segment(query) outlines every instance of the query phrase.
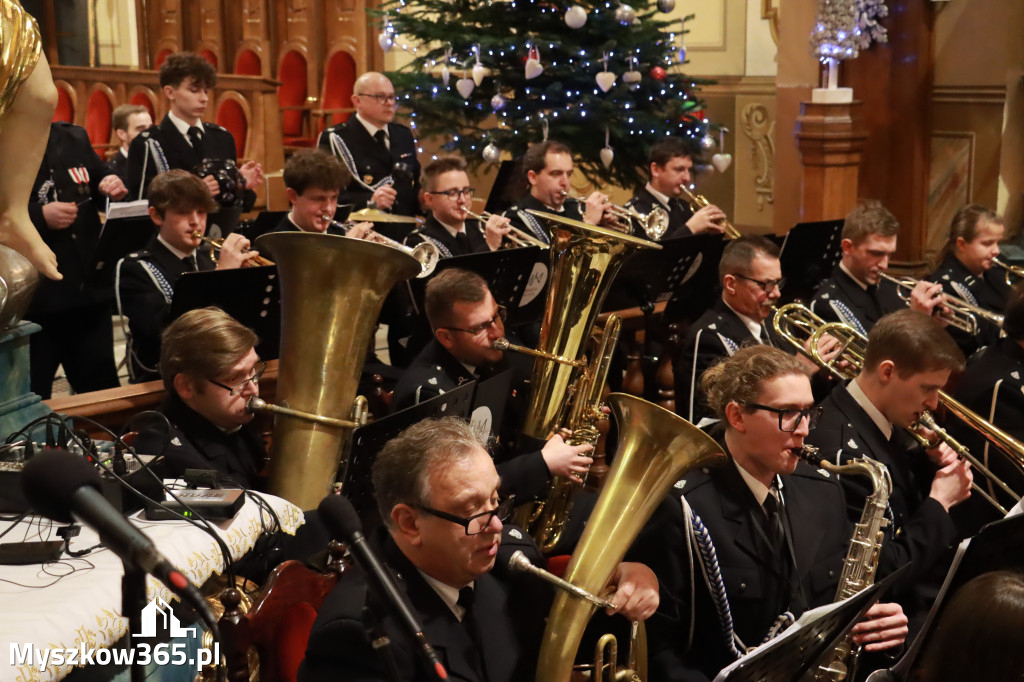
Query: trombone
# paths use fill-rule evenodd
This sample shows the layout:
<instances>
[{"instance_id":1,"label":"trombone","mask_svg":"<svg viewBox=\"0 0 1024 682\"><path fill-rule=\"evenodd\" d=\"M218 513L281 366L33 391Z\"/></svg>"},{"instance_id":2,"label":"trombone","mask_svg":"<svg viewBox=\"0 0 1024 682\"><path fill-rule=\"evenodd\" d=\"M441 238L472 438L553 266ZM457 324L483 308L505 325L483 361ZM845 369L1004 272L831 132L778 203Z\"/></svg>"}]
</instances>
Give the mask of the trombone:
<instances>
[{"instance_id":1,"label":"trombone","mask_svg":"<svg viewBox=\"0 0 1024 682\"><path fill-rule=\"evenodd\" d=\"M827 323L802 303L790 303L776 310L773 319L773 327L777 334L806 356L838 378L853 379L863 366L867 343L867 338L848 325L840 323ZM938 426L930 412L924 411L915 423L907 427L910 434L926 448L935 445L914 429L924 428L932 431L962 458L970 462L975 471L988 480L990 490L985 490L976 482L972 483L972 489L1005 515L1008 510L995 498L994 487L998 487L1017 501L1022 497L1000 478L985 464L945 430ZM1024 445L940 389L939 400L948 410L1006 454L1008 460L1024 474ZM817 350L819 341L825 334L841 342L841 351L830 360L825 360Z\"/></svg>"},{"instance_id":2,"label":"trombone","mask_svg":"<svg viewBox=\"0 0 1024 682\"><path fill-rule=\"evenodd\" d=\"M222 248L224 239L215 240L198 231L193 231L191 236L195 237L208 244L212 247L209 254L210 260L216 264L219 258L215 255L214 250L218 250ZM260 256L243 261L241 267L273 266L274 262L261 256Z\"/></svg>"},{"instance_id":3,"label":"trombone","mask_svg":"<svg viewBox=\"0 0 1024 682\"><path fill-rule=\"evenodd\" d=\"M944 294L945 298L943 304L946 310L937 313L937 317L948 324L972 335L979 333L979 319L983 319L1001 328L1004 319L1004 315L992 312L954 296ZM906 276L894 276L880 271L880 277L896 285L898 297L909 305L910 295L914 288L921 280Z\"/></svg>"},{"instance_id":4,"label":"trombone","mask_svg":"<svg viewBox=\"0 0 1024 682\"><path fill-rule=\"evenodd\" d=\"M640 212L633 207L616 205L609 202L604 209L616 218L615 224L617 229L626 233L632 233L630 219L636 220L648 238L655 241L660 240L668 230L669 224L669 215L661 206L655 206L646 214ZM572 198L579 202L584 201L580 198L571 196L567 190L560 191L564 197Z\"/></svg>"},{"instance_id":5,"label":"trombone","mask_svg":"<svg viewBox=\"0 0 1024 682\"><path fill-rule=\"evenodd\" d=\"M680 183L679 187L693 211L696 211L710 204L710 201L702 195L697 195L688 187L686 183ZM726 219L722 219L721 223L725 236L729 239L737 239L742 236L742 233Z\"/></svg>"},{"instance_id":6,"label":"trombone","mask_svg":"<svg viewBox=\"0 0 1024 682\"><path fill-rule=\"evenodd\" d=\"M371 230L367 235L371 240L396 249L413 257L421 265L421 272L415 276L419 278L425 278L432 274L440 257L437 247L432 242L425 240L413 247L408 246L375 231ZM329 226L333 226L343 231L347 234L355 224L351 222L343 223L335 221L330 214L323 214L322 218Z\"/></svg>"},{"instance_id":7,"label":"trombone","mask_svg":"<svg viewBox=\"0 0 1024 682\"><path fill-rule=\"evenodd\" d=\"M543 249L548 249L549 245L510 224L509 226L510 232L503 237L517 247L523 247L536 246ZM477 220L480 231L486 238L486 229L485 222L495 214L487 212L480 214L474 213L464 206L459 209L464 213L466 217Z\"/></svg>"},{"instance_id":8,"label":"trombone","mask_svg":"<svg viewBox=\"0 0 1024 682\"><path fill-rule=\"evenodd\" d=\"M1008 286L1012 286L1016 278L1024 278L1024 267L1009 264L997 258L993 258L993 264L999 267L1005 271L1005 282Z\"/></svg>"}]
</instances>

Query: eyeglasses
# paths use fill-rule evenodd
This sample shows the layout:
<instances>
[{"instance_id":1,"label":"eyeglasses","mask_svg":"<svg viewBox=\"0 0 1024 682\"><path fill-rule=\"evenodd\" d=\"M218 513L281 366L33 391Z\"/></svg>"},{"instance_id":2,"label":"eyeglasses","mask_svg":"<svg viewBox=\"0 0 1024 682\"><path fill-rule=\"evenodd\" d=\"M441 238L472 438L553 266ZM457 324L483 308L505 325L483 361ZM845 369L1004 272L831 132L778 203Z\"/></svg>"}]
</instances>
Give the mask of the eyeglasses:
<instances>
[{"instance_id":1,"label":"eyeglasses","mask_svg":"<svg viewBox=\"0 0 1024 682\"><path fill-rule=\"evenodd\" d=\"M475 188L470 187L459 189L453 189L442 191L430 191L426 194L439 195L443 195L452 200L456 200L461 196L468 198L472 198L475 193Z\"/></svg>"},{"instance_id":2,"label":"eyeglasses","mask_svg":"<svg viewBox=\"0 0 1024 682\"><path fill-rule=\"evenodd\" d=\"M355 93L361 97L367 97L375 99L378 103L387 104L394 104L396 101L396 95L392 94L389 95L385 94L363 94Z\"/></svg>"},{"instance_id":3,"label":"eyeglasses","mask_svg":"<svg viewBox=\"0 0 1024 682\"><path fill-rule=\"evenodd\" d=\"M267 368L267 363L262 361L256 364L253 369L253 375L245 379L236 385L230 386L212 379L207 379L211 384L227 390L232 397L236 397L242 393L250 382L257 386Z\"/></svg>"},{"instance_id":4,"label":"eyeglasses","mask_svg":"<svg viewBox=\"0 0 1024 682\"><path fill-rule=\"evenodd\" d=\"M780 291L786 282L786 278L782 277L777 280L758 280L739 273L734 273L734 276L756 284L763 290L765 294L771 294L777 287Z\"/></svg>"},{"instance_id":5,"label":"eyeglasses","mask_svg":"<svg viewBox=\"0 0 1024 682\"><path fill-rule=\"evenodd\" d=\"M426 506L420 506L419 509L436 517L455 523L464 527L466 535L470 536L482 533L487 528L491 525L492 519L496 517L501 521L505 521L509 516L514 505L515 498L513 494L500 503L495 509L487 511L468 517L461 517Z\"/></svg>"},{"instance_id":6,"label":"eyeglasses","mask_svg":"<svg viewBox=\"0 0 1024 682\"><path fill-rule=\"evenodd\" d=\"M507 308L498 304L497 310L489 320L472 328L467 329L452 327L440 327L443 329L447 329L451 331L457 331L473 335L478 336L484 333L489 329L496 324L499 319L504 323L507 319Z\"/></svg>"},{"instance_id":7,"label":"eyeglasses","mask_svg":"<svg viewBox=\"0 0 1024 682\"><path fill-rule=\"evenodd\" d=\"M763 410L775 413L778 417L780 431L790 433L794 432L804 418L808 418L808 429L813 430L819 422L823 412L823 408L819 406L814 406L802 409L784 408L778 408L755 403L748 403L743 406L749 408Z\"/></svg>"}]
</instances>

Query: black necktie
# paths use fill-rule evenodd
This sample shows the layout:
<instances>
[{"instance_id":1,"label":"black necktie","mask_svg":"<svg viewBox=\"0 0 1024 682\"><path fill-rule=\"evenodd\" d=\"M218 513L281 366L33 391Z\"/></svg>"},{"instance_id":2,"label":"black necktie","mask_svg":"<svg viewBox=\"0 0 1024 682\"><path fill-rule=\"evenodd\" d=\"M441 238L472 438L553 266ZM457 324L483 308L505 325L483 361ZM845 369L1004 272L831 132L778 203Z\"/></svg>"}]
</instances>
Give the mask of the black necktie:
<instances>
[{"instance_id":1,"label":"black necktie","mask_svg":"<svg viewBox=\"0 0 1024 682\"><path fill-rule=\"evenodd\" d=\"M482 636L477 623L473 609L475 602L475 588L467 586L460 589L457 604L465 610L461 622L472 641L475 654L467 657L478 669L482 680L487 680L486 668L483 661L483 652L481 646Z\"/></svg>"},{"instance_id":2,"label":"black necktie","mask_svg":"<svg viewBox=\"0 0 1024 682\"><path fill-rule=\"evenodd\" d=\"M766 531L769 541L777 553L781 553L784 539L784 529L779 501L775 493L770 491L763 505L767 515Z\"/></svg>"},{"instance_id":3,"label":"black necktie","mask_svg":"<svg viewBox=\"0 0 1024 682\"><path fill-rule=\"evenodd\" d=\"M384 151L389 151L387 144L387 138L386 134L383 130L379 130L374 134L374 138L380 146Z\"/></svg>"},{"instance_id":4,"label":"black necktie","mask_svg":"<svg viewBox=\"0 0 1024 682\"><path fill-rule=\"evenodd\" d=\"M197 265L195 254L193 254L183 258L182 261L185 267L185 272L194 272L198 270Z\"/></svg>"},{"instance_id":5,"label":"black necktie","mask_svg":"<svg viewBox=\"0 0 1024 682\"><path fill-rule=\"evenodd\" d=\"M471 249L468 236L464 230L456 233L455 237L457 249L459 253L455 255L465 255L471 253Z\"/></svg>"},{"instance_id":6,"label":"black necktie","mask_svg":"<svg viewBox=\"0 0 1024 682\"><path fill-rule=\"evenodd\" d=\"M202 132L200 128L196 126L191 126L187 132L187 136L197 155L201 158L205 158Z\"/></svg>"}]
</instances>

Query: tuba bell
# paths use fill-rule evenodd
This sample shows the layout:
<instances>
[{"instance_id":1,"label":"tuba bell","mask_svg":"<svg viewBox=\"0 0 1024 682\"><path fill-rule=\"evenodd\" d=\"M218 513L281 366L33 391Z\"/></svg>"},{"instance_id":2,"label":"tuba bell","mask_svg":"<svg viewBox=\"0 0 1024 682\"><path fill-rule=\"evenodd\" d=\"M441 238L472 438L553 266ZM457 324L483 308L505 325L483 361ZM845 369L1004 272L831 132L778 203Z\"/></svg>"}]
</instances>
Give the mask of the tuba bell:
<instances>
[{"instance_id":1,"label":"tuba bell","mask_svg":"<svg viewBox=\"0 0 1024 682\"><path fill-rule=\"evenodd\" d=\"M410 255L389 246L365 240L315 233L272 233L258 237L256 244L260 251L272 254L280 276L281 324L279 375L276 393L278 403L291 411L328 418L318 421L281 411L275 415L268 490L304 509L315 508L335 480L349 428L339 420L351 420L363 360L385 297L396 283L415 276L421 267Z\"/></svg>"}]
</instances>

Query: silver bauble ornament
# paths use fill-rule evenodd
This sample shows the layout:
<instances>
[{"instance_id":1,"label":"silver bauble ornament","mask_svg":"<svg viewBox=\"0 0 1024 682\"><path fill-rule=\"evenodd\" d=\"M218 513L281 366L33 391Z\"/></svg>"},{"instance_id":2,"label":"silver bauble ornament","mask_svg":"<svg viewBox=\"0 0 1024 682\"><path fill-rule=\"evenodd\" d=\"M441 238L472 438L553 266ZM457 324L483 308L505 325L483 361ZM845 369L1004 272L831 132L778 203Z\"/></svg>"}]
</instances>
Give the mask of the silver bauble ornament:
<instances>
[{"instance_id":1,"label":"silver bauble ornament","mask_svg":"<svg viewBox=\"0 0 1024 682\"><path fill-rule=\"evenodd\" d=\"M564 18L565 23L572 29L578 29L585 25L588 17L586 10L578 5L574 5L566 11Z\"/></svg>"},{"instance_id":2,"label":"silver bauble ornament","mask_svg":"<svg viewBox=\"0 0 1024 682\"><path fill-rule=\"evenodd\" d=\"M632 24L636 18L636 11L632 6L625 4L620 4L615 13L615 19L624 25Z\"/></svg>"},{"instance_id":3,"label":"silver bauble ornament","mask_svg":"<svg viewBox=\"0 0 1024 682\"><path fill-rule=\"evenodd\" d=\"M671 12L675 9L676 5L676 0L658 0L657 3L658 10L662 12L667 14Z\"/></svg>"},{"instance_id":4,"label":"silver bauble ornament","mask_svg":"<svg viewBox=\"0 0 1024 682\"><path fill-rule=\"evenodd\" d=\"M490 101L491 106L494 111L500 111L506 107L507 101L501 94L495 94Z\"/></svg>"},{"instance_id":5,"label":"silver bauble ornament","mask_svg":"<svg viewBox=\"0 0 1024 682\"><path fill-rule=\"evenodd\" d=\"M499 147L492 142L487 144L482 151L482 155L485 160L490 163L497 163L499 160L501 151Z\"/></svg>"},{"instance_id":6,"label":"silver bauble ornament","mask_svg":"<svg viewBox=\"0 0 1024 682\"><path fill-rule=\"evenodd\" d=\"M716 143L714 138L709 134L705 134L700 141L700 146L703 151L710 151L714 149Z\"/></svg>"}]
</instances>

